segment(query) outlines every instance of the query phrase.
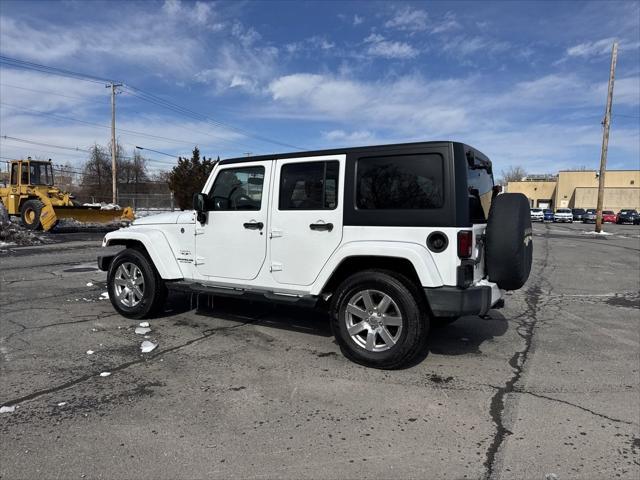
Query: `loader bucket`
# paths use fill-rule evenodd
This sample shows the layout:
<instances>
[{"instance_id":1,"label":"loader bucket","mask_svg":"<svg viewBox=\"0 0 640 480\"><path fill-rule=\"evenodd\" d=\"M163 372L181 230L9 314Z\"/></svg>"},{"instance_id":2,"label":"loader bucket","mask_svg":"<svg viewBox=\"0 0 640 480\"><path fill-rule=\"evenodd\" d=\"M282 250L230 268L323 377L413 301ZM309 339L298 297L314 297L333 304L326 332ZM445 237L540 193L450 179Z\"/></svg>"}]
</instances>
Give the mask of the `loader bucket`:
<instances>
[{"instance_id":1,"label":"loader bucket","mask_svg":"<svg viewBox=\"0 0 640 480\"><path fill-rule=\"evenodd\" d=\"M123 210L102 210L97 208L87 207L62 207L55 206L54 211L57 219L61 219L65 218L72 219L85 223L100 223L104 224L121 221L130 221L135 218L131 207L128 207Z\"/></svg>"}]
</instances>

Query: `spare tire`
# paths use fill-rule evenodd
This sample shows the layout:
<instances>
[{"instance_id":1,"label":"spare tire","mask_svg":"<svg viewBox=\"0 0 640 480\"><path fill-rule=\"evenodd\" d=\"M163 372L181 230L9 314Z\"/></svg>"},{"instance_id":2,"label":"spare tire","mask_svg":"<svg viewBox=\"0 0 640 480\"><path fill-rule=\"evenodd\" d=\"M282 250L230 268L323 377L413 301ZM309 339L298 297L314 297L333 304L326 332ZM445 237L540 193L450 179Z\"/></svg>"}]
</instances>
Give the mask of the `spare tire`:
<instances>
[{"instance_id":1,"label":"spare tire","mask_svg":"<svg viewBox=\"0 0 640 480\"><path fill-rule=\"evenodd\" d=\"M531 270L533 246L532 241L532 230L529 201L525 195L518 193L505 193L494 198L491 205L486 231L485 256L485 262L489 280L496 283L503 290L516 290L522 287L528 279Z\"/></svg>"}]
</instances>

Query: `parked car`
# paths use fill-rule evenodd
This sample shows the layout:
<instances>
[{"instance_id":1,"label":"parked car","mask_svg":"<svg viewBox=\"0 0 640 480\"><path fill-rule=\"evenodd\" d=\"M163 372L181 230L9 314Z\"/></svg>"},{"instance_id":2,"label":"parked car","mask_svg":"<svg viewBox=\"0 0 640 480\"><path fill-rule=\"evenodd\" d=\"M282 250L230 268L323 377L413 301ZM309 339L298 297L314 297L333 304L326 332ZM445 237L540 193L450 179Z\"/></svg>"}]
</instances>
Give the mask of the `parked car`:
<instances>
[{"instance_id":1,"label":"parked car","mask_svg":"<svg viewBox=\"0 0 640 480\"><path fill-rule=\"evenodd\" d=\"M596 221L596 209L587 209L584 215L583 216L583 223L595 223Z\"/></svg>"},{"instance_id":2,"label":"parked car","mask_svg":"<svg viewBox=\"0 0 640 480\"><path fill-rule=\"evenodd\" d=\"M553 210L549 209L544 209L543 212L543 221L546 222L548 221L551 222L553 221L554 215Z\"/></svg>"},{"instance_id":3,"label":"parked car","mask_svg":"<svg viewBox=\"0 0 640 480\"><path fill-rule=\"evenodd\" d=\"M616 215L616 223L619 224L629 223L634 224L637 216L638 218L638 212L634 209L623 209Z\"/></svg>"},{"instance_id":4,"label":"parked car","mask_svg":"<svg viewBox=\"0 0 640 480\"><path fill-rule=\"evenodd\" d=\"M532 208L530 209L531 221L536 221L543 222L544 220L544 216L543 209L539 208Z\"/></svg>"},{"instance_id":5,"label":"parked car","mask_svg":"<svg viewBox=\"0 0 640 480\"><path fill-rule=\"evenodd\" d=\"M614 211L610 210L603 210L602 215L602 219L603 223L615 223L616 221L616 215Z\"/></svg>"},{"instance_id":6,"label":"parked car","mask_svg":"<svg viewBox=\"0 0 640 480\"><path fill-rule=\"evenodd\" d=\"M200 192L194 195L194 210L168 213L136 219L131 226L106 234L102 246L124 245L120 252L107 251L97 258L100 270L107 271L107 288L112 305L122 316L139 319L161 313L167 290L275 302L327 309L336 341L347 358L375 368L398 368L425 352L430 325L468 315L484 316L490 308L503 305L503 290L517 290L525 284L531 270L533 243L528 199L520 193L496 194L491 161L477 150L458 142L424 142L224 159L216 164ZM272 355L279 354L272 344Z\"/></svg>"},{"instance_id":7,"label":"parked car","mask_svg":"<svg viewBox=\"0 0 640 480\"><path fill-rule=\"evenodd\" d=\"M579 208L576 208L572 209L573 220L576 221L581 221L583 220L583 216L586 212L585 209Z\"/></svg>"},{"instance_id":8,"label":"parked car","mask_svg":"<svg viewBox=\"0 0 640 480\"><path fill-rule=\"evenodd\" d=\"M567 208L560 208L556 210L553 216L553 222L555 223L560 222L567 223L573 223L573 214L571 209Z\"/></svg>"}]
</instances>

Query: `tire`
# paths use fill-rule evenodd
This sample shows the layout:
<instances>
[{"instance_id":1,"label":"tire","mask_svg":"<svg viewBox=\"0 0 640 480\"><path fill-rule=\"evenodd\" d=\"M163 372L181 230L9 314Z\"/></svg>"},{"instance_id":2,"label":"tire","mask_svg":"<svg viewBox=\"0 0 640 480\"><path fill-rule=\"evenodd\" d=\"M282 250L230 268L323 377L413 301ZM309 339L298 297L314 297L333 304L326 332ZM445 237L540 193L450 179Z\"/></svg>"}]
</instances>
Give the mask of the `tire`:
<instances>
[{"instance_id":1,"label":"tire","mask_svg":"<svg viewBox=\"0 0 640 480\"><path fill-rule=\"evenodd\" d=\"M152 317L162 309L166 296L166 288L163 281L157 272L150 259L142 252L136 249L130 248L124 250L115 257L110 266L107 276L107 287L110 300L117 312L128 318L139 319Z\"/></svg>"},{"instance_id":2,"label":"tire","mask_svg":"<svg viewBox=\"0 0 640 480\"><path fill-rule=\"evenodd\" d=\"M407 278L394 272L382 270L367 270L352 275L342 282L334 294L331 306L331 321L333 333L345 357L357 363L370 367L382 369L397 369L409 363L426 348L426 340L429 328L428 308L422 292ZM369 316L366 309L367 305L374 312L384 299L386 303L383 312ZM388 316L386 321L391 323L385 323L385 311ZM372 328L376 328L375 333L371 334ZM350 326L353 330L349 334ZM362 329L357 331L359 325Z\"/></svg>"},{"instance_id":3,"label":"tire","mask_svg":"<svg viewBox=\"0 0 640 480\"><path fill-rule=\"evenodd\" d=\"M42 210L44 205L41 201L32 199L33 200L27 200L22 206L20 211L21 215L21 222L24 227L30 230L37 230L41 225L40 218Z\"/></svg>"},{"instance_id":4,"label":"tire","mask_svg":"<svg viewBox=\"0 0 640 480\"><path fill-rule=\"evenodd\" d=\"M532 241L532 228L530 218L528 214L529 204L525 195L518 193L506 193L497 196L492 202L487 223L485 252L486 256L486 263L489 280L496 283L503 290L516 290L522 287L528 279L531 270L533 246Z\"/></svg>"}]
</instances>

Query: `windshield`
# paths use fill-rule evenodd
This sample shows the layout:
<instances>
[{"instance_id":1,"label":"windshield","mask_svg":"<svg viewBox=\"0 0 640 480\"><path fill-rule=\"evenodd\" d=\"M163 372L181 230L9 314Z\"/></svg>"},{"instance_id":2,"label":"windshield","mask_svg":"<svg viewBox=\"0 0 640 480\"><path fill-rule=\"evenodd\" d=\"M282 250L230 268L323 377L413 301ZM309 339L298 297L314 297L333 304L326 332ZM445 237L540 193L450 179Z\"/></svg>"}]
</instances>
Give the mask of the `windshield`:
<instances>
[{"instance_id":1,"label":"windshield","mask_svg":"<svg viewBox=\"0 0 640 480\"><path fill-rule=\"evenodd\" d=\"M532 208L531 211L533 213L541 213L542 211L542 209L536 208Z\"/></svg>"},{"instance_id":2,"label":"windshield","mask_svg":"<svg viewBox=\"0 0 640 480\"><path fill-rule=\"evenodd\" d=\"M614 213L614 212L610 210L606 210L602 212L604 213L602 214L613 215Z\"/></svg>"},{"instance_id":3,"label":"windshield","mask_svg":"<svg viewBox=\"0 0 640 480\"><path fill-rule=\"evenodd\" d=\"M545 208L544 213L550 214L548 213L553 213L551 209L546 209Z\"/></svg>"},{"instance_id":4,"label":"windshield","mask_svg":"<svg viewBox=\"0 0 640 480\"><path fill-rule=\"evenodd\" d=\"M557 213L572 213L570 209L566 209L560 208L562 209L557 209Z\"/></svg>"},{"instance_id":5,"label":"windshield","mask_svg":"<svg viewBox=\"0 0 640 480\"><path fill-rule=\"evenodd\" d=\"M33 185L50 185L50 186L54 184L52 168L51 164L47 162L30 162L29 167L30 177L29 182Z\"/></svg>"},{"instance_id":6,"label":"windshield","mask_svg":"<svg viewBox=\"0 0 640 480\"><path fill-rule=\"evenodd\" d=\"M576 214L584 214L585 212L585 210L580 208L575 208L577 209L573 209L573 213Z\"/></svg>"}]
</instances>

